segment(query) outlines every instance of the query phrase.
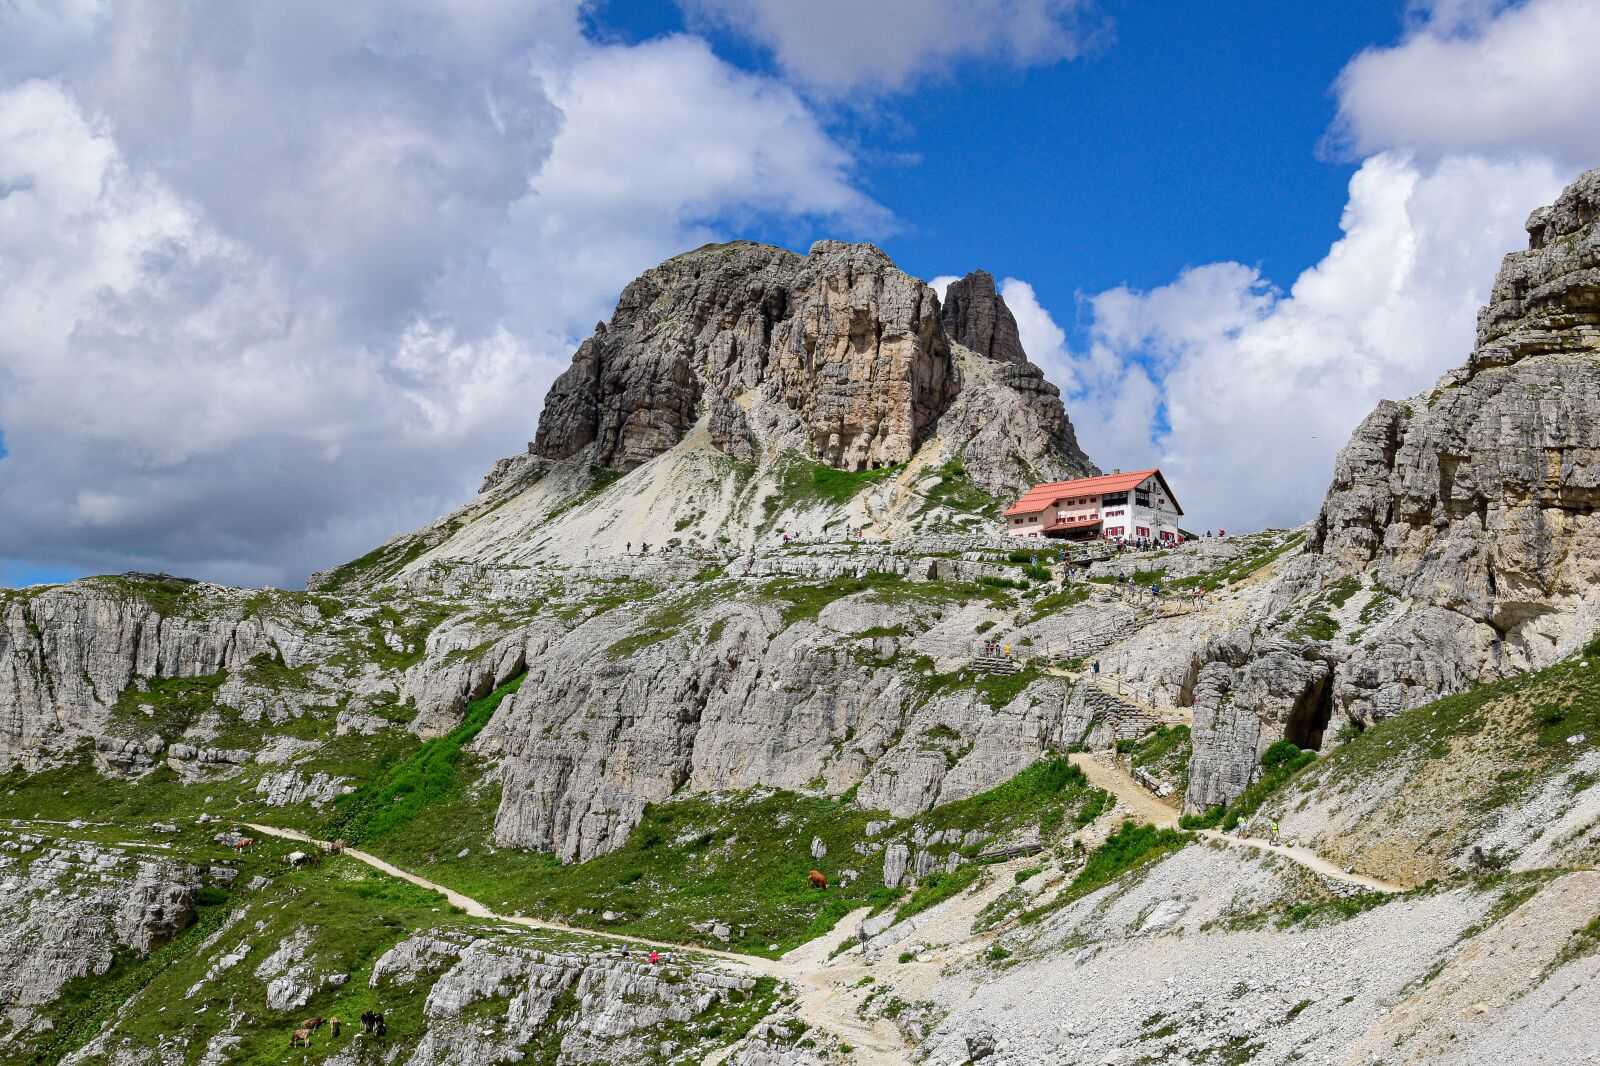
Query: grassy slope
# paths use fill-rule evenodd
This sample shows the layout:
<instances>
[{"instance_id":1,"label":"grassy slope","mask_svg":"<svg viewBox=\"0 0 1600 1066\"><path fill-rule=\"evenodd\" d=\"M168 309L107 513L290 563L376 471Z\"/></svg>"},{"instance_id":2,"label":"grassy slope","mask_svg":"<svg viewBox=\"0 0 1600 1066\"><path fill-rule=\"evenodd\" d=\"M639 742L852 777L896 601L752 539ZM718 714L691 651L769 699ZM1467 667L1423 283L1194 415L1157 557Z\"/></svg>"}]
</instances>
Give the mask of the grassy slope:
<instances>
[{"instance_id":1,"label":"grassy slope","mask_svg":"<svg viewBox=\"0 0 1600 1066\"><path fill-rule=\"evenodd\" d=\"M912 821L897 822L869 839L865 825L888 817L845 800L760 790L740 794L690 795L652 806L621 849L578 865L563 866L552 858L492 846L492 828L500 791L482 777L487 768L467 754L454 785L408 821L405 828L367 839L363 845L399 864L503 909L653 938L718 946L704 929L705 922L724 922L733 929L730 947L758 954L776 954L824 933L857 906L886 906L899 894L883 888L881 851L860 856L853 845L906 833ZM989 792L935 809L913 821L932 830L981 828L996 834L1028 824L1042 824L1049 833L1071 822L1083 807L1099 799L1077 771L1061 760L1043 762ZM813 867L829 875L832 885L825 893L811 888L806 876ZM823 860L811 856L812 839L820 838L828 850ZM854 869L859 876L842 886L840 873ZM605 910L622 917L604 922ZM941 856L959 845L936 849Z\"/></svg>"},{"instance_id":2,"label":"grassy slope","mask_svg":"<svg viewBox=\"0 0 1600 1066\"><path fill-rule=\"evenodd\" d=\"M1367 872L1411 882L1449 874L1459 858L1549 786L1563 799L1517 838L1522 845L1557 818L1560 809L1597 784L1594 776L1573 771L1574 764L1600 746L1600 646L1591 645L1582 655L1538 672L1482 686L1401 714L1353 738L1316 762L1268 812L1306 811L1327 835L1319 847L1337 860ZM1564 861L1596 862L1600 857L1592 841L1566 855Z\"/></svg>"},{"instance_id":3,"label":"grassy slope","mask_svg":"<svg viewBox=\"0 0 1600 1066\"><path fill-rule=\"evenodd\" d=\"M425 1031L423 1008L432 981L370 987L373 964L391 946L418 932L454 931L470 936L492 935L552 950L591 952L601 945L572 935L497 929L458 913L437 894L380 874L351 859L328 856L309 868L289 869L283 858L297 845L268 838L241 857L211 839L216 829L185 824L176 835L152 834L126 823L111 826L39 827L47 835L143 849L196 863L236 865L241 873L228 887L209 886L201 892L196 923L145 959L123 952L109 973L73 980L46 1012L53 1028L6 1054L5 1062L52 1064L89 1042L108 1023L115 1027L110 1045L148 1048L182 1037L196 1055L211 1037L231 1026L239 1041L227 1060L237 1066L263 1066L284 1061L288 1035L307 1016L339 1016L347 1026L338 1042L325 1030L302 1061L321 1061L337 1052L351 1053L359 1014L371 1008L385 1013L388 1033L381 1046L370 1045L354 1061L376 1063L414 1046ZM348 974L343 984L324 986L303 1006L277 1011L267 1003L265 980L254 973L281 940L297 934L308 939L305 955L314 974ZM733 1041L769 1010L774 994L770 987L755 998L718 1006L675 1035L721 1044ZM507 1009L506 998L493 995L472 1010L482 1020ZM250 949L238 965L212 973L216 961L245 943ZM548 1061L548 1055L533 1053L530 1061Z\"/></svg>"}]
</instances>

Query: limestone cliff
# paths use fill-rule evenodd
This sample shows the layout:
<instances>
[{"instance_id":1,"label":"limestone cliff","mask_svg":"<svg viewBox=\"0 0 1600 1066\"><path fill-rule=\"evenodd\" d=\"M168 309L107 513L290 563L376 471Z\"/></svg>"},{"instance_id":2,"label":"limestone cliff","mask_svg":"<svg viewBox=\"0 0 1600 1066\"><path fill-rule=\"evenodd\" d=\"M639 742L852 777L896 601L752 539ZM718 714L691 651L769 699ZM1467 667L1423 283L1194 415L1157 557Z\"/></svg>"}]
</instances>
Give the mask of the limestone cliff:
<instances>
[{"instance_id":1,"label":"limestone cliff","mask_svg":"<svg viewBox=\"0 0 1600 1066\"><path fill-rule=\"evenodd\" d=\"M886 255L871 245L821 241L806 256L747 242L708 246L647 271L624 290L613 317L580 346L571 366L550 389L531 452L548 459L566 459L591 446L595 464L627 471L673 448L707 414L717 449L745 462L790 447L839 469L860 470L909 462L929 436L950 434L941 419L965 389L964 377L952 354L952 342L1019 369L998 379L1040 410L1041 433L1017 441L1017 458L1044 471L1088 468L1055 390L1025 358L1014 320L988 275L979 271L951 285L945 309L929 285L898 270ZM973 435L963 422L958 443Z\"/></svg>"},{"instance_id":2,"label":"limestone cliff","mask_svg":"<svg viewBox=\"0 0 1600 1066\"><path fill-rule=\"evenodd\" d=\"M1264 747L1285 735L1307 747L1323 747L1339 729L1359 730L1446 693L1553 662L1582 646L1600 627L1600 358L1600 175L1590 171L1528 219L1529 247L1505 256L1467 361L1425 392L1403 403L1386 401L1364 420L1338 458L1328 494L1308 533L1305 555L1292 563L1276 586L1265 624L1211 643L1192 665L1196 726L1188 803L1193 809L1231 800L1250 782Z\"/></svg>"},{"instance_id":3,"label":"limestone cliff","mask_svg":"<svg viewBox=\"0 0 1600 1066\"><path fill-rule=\"evenodd\" d=\"M1487 306L1479 314L1477 345L1464 366L1446 375L1436 387L1408 404L1384 403L1365 420L1339 459L1327 498L1314 524L1308 549L1355 568L1375 566L1380 580L1413 601L1452 611L1491 629L1509 668L1540 666L1585 641L1600 625L1593 589L1600 570L1600 362L1600 298L1600 171L1591 171L1528 220L1529 248L1506 256Z\"/></svg>"}]
</instances>

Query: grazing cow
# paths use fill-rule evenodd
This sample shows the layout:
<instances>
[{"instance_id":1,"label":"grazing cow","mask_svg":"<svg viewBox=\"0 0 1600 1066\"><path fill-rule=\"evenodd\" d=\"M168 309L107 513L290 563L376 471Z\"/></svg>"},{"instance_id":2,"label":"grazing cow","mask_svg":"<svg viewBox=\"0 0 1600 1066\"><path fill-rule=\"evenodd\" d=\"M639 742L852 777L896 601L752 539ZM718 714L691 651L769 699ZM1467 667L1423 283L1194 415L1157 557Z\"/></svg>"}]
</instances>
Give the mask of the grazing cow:
<instances>
[{"instance_id":1,"label":"grazing cow","mask_svg":"<svg viewBox=\"0 0 1600 1066\"><path fill-rule=\"evenodd\" d=\"M386 1026L383 1014L369 1010L361 1014L361 1020L365 1031L380 1037L384 1036L386 1032Z\"/></svg>"},{"instance_id":2,"label":"grazing cow","mask_svg":"<svg viewBox=\"0 0 1600 1066\"><path fill-rule=\"evenodd\" d=\"M329 846L330 854L339 855L344 853L346 846L345 841L341 838L332 841Z\"/></svg>"},{"instance_id":3,"label":"grazing cow","mask_svg":"<svg viewBox=\"0 0 1600 1066\"><path fill-rule=\"evenodd\" d=\"M325 1019L319 1016L305 1020L302 1024L302 1028L313 1033L324 1024Z\"/></svg>"},{"instance_id":4,"label":"grazing cow","mask_svg":"<svg viewBox=\"0 0 1600 1066\"><path fill-rule=\"evenodd\" d=\"M330 1030L331 1037L336 1038L340 1035L341 1027L342 1023L340 1018L336 1017L331 1017L327 1020Z\"/></svg>"},{"instance_id":5,"label":"grazing cow","mask_svg":"<svg viewBox=\"0 0 1600 1066\"><path fill-rule=\"evenodd\" d=\"M302 867L308 865L311 861L311 856L307 853L299 850L291 852L285 859L293 867Z\"/></svg>"},{"instance_id":6,"label":"grazing cow","mask_svg":"<svg viewBox=\"0 0 1600 1066\"><path fill-rule=\"evenodd\" d=\"M820 872L815 870L811 870L808 875L809 884L816 888L825 890L828 886L828 881L825 875Z\"/></svg>"},{"instance_id":7,"label":"grazing cow","mask_svg":"<svg viewBox=\"0 0 1600 1066\"><path fill-rule=\"evenodd\" d=\"M256 842L253 837L243 836L236 839L232 845L237 855L254 846Z\"/></svg>"},{"instance_id":8,"label":"grazing cow","mask_svg":"<svg viewBox=\"0 0 1600 1066\"><path fill-rule=\"evenodd\" d=\"M309 1047L311 1036L311 1031L302 1028L292 1031L290 1038L290 1048L298 1046Z\"/></svg>"}]
</instances>

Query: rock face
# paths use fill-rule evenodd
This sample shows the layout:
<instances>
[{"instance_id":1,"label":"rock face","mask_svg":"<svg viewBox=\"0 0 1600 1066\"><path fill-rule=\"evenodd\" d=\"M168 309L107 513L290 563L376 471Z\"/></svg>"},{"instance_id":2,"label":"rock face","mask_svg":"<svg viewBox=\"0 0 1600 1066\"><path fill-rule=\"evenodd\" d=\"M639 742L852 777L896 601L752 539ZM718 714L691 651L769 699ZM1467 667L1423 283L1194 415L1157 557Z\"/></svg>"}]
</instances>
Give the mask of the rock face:
<instances>
[{"instance_id":1,"label":"rock face","mask_svg":"<svg viewBox=\"0 0 1600 1066\"><path fill-rule=\"evenodd\" d=\"M1345 621L1355 634L1318 642L1267 632L1215 641L1194 663L1195 752L1187 801L1191 809L1232 800L1251 781L1260 751L1282 736L1316 748L1343 725L1358 729L1447 693L1514 672L1542 667L1578 649L1600 628L1600 368L1600 169L1586 174L1528 220L1529 248L1506 256L1478 325L1476 346L1463 366L1446 374L1434 388L1404 403L1385 401L1364 420L1340 455L1326 499L1308 534L1305 556L1288 567L1275 592L1272 613L1291 614L1342 584L1358 590L1372 609ZM1396 602L1398 617L1384 618L1383 597Z\"/></svg>"},{"instance_id":2,"label":"rock face","mask_svg":"<svg viewBox=\"0 0 1600 1066\"><path fill-rule=\"evenodd\" d=\"M977 272L951 286L950 303L943 309L930 286L904 273L872 245L820 241L805 256L749 242L707 246L649 270L625 289L610 323L600 324L550 390L531 451L547 459L566 459L589 449L595 464L627 471L673 448L704 415L717 450L746 463L788 447L840 469L861 470L908 462L929 436L972 438L980 422L970 411L944 419L965 386L951 340L1008 369L991 380L1017 392L1036 425L1006 413L1023 460L1047 472L1089 470L1056 391L1025 358L1014 320L988 274Z\"/></svg>"},{"instance_id":3,"label":"rock face","mask_svg":"<svg viewBox=\"0 0 1600 1066\"><path fill-rule=\"evenodd\" d=\"M1509 668L1538 667L1572 651L1600 626L1593 589L1600 572L1600 417L1600 225L1600 171L1591 171L1528 220L1529 249L1506 256L1488 305L1479 314L1477 345L1465 366L1448 374L1432 391L1407 404L1384 403L1367 419L1340 457L1329 494L1316 520L1308 549L1353 568L1376 567L1380 581L1414 601L1451 611L1491 630Z\"/></svg>"},{"instance_id":4,"label":"rock face","mask_svg":"<svg viewBox=\"0 0 1600 1066\"><path fill-rule=\"evenodd\" d=\"M580 347L571 367L552 386L533 447L537 455L566 459L593 442L598 465L629 470L673 447L699 418L702 399L732 400L756 392L782 415L781 433L798 434L821 461L853 471L907 461L958 387L940 323L937 295L924 283L901 272L877 248L823 240L806 256L748 243L702 248L648 271L624 290L613 318Z\"/></svg>"},{"instance_id":5,"label":"rock face","mask_svg":"<svg viewBox=\"0 0 1600 1066\"><path fill-rule=\"evenodd\" d=\"M985 357L999 361L1015 363L1026 361L1016 321L1003 299L996 290L993 277L985 271L977 270L950 284L946 289L942 312L942 320L947 334L954 341Z\"/></svg>"},{"instance_id":6,"label":"rock face","mask_svg":"<svg viewBox=\"0 0 1600 1066\"><path fill-rule=\"evenodd\" d=\"M422 980L431 985L424 1010L427 1032L408 1061L419 1065L519 1061L534 1047L544 1051L539 1060L569 1063L606 1063L647 1060L659 1048L661 1030L713 1017L719 1008L744 999L756 985L753 978L676 966L655 967L601 956L546 951L496 940L424 935L404 940L376 961L369 983L375 989L411 986ZM497 1024L482 1024L486 1016Z\"/></svg>"},{"instance_id":7,"label":"rock face","mask_svg":"<svg viewBox=\"0 0 1600 1066\"><path fill-rule=\"evenodd\" d=\"M86 845L64 846L31 834L7 834L0 838L0 971L0 1004L13 1008L35 1007L51 1002L69 979L108 970L119 950L142 955L173 938L194 921L194 894L201 886L203 867L131 853L127 848Z\"/></svg>"}]
</instances>

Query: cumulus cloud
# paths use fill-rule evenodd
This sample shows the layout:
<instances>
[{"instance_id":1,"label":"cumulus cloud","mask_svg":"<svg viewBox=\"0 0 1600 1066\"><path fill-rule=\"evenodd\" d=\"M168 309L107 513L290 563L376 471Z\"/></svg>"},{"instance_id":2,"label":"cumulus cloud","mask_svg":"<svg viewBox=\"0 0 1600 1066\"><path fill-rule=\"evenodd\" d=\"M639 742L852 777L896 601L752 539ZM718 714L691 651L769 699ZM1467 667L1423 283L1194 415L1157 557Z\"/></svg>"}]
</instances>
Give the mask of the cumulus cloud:
<instances>
[{"instance_id":1,"label":"cumulus cloud","mask_svg":"<svg viewBox=\"0 0 1600 1066\"><path fill-rule=\"evenodd\" d=\"M75 569L163 568L233 581L295 583L313 566L340 562L461 502L491 461L529 439L543 392L582 332L608 312L621 283L658 259L750 219L868 230L888 224L886 213L853 185L850 159L788 88L732 69L690 38L602 48L581 37L574 3L247 5L224 9L135 3L6 6L0 16L0 395L1 558Z\"/></svg>"},{"instance_id":2,"label":"cumulus cloud","mask_svg":"<svg viewBox=\"0 0 1600 1066\"><path fill-rule=\"evenodd\" d=\"M1152 457L1166 469L1190 512L1191 527L1249 528L1296 524L1312 516L1325 491L1334 456L1359 420L1382 398L1404 398L1424 389L1445 369L1462 363L1472 344L1476 309L1485 301L1499 256L1526 241L1521 225L1531 206L1550 200L1564 177L1550 161L1454 158L1430 164L1387 152L1368 159L1353 177L1339 241L1285 293L1242 263L1217 263L1188 269L1170 284L1144 292L1121 287L1089 298L1092 319L1088 351L1073 354L1070 408L1087 451L1101 466L1135 466Z\"/></svg>"},{"instance_id":3,"label":"cumulus cloud","mask_svg":"<svg viewBox=\"0 0 1600 1066\"><path fill-rule=\"evenodd\" d=\"M1340 116L1331 136L1363 160L1352 178L1338 242L1285 291L1247 264L1217 263L1189 268L1169 284L1145 291L1118 288L1090 297L1087 349L1067 354L1070 409L1086 448L1101 465L1131 467L1152 456L1166 468L1190 511L1190 528L1289 525L1308 520L1322 500L1336 452L1380 398L1408 398L1463 361L1472 346L1476 311L1485 301L1501 255L1526 243L1522 223L1533 208L1551 200L1582 167L1600 161L1600 131L1591 114L1600 82L1590 58L1600 43L1600 9L1578 0L1437 0L1414 7L1407 32L1395 46L1367 50L1352 60L1336 83ZM1046 352L1060 348L1052 330L1033 328Z\"/></svg>"},{"instance_id":4,"label":"cumulus cloud","mask_svg":"<svg viewBox=\"0 0 1600 1066\"><path fill-rule=\"evenodd\" d=\"M1600 122L1595 121L1595 105L1600 96L1600 7L1591 0L1528 0L1524 3L1443 0L1423 8L1411 31L1395 46L1365 50L1345 68L1336 86L1340 106L1335 141L1359 156L1397 148L1429 156L1466 153L1536 153L1578 168L1600 161Z\"/></svg>"},{"instance_id":5,"label":"cumulus cloud","mask_svg":"<svg viewBox=\"0 0 1600 1066\"><path fill-rule=\"evenodd\" d=\"M784 73L823 94L896 91L930 77L947 76L955 63L982 58L1028 66L1076 56L1109 32L1087 0L875 0L815 0L804 5L778 0L678 0L687 14L732 29L770 50Z\"/></svg>"}]
</instances>

